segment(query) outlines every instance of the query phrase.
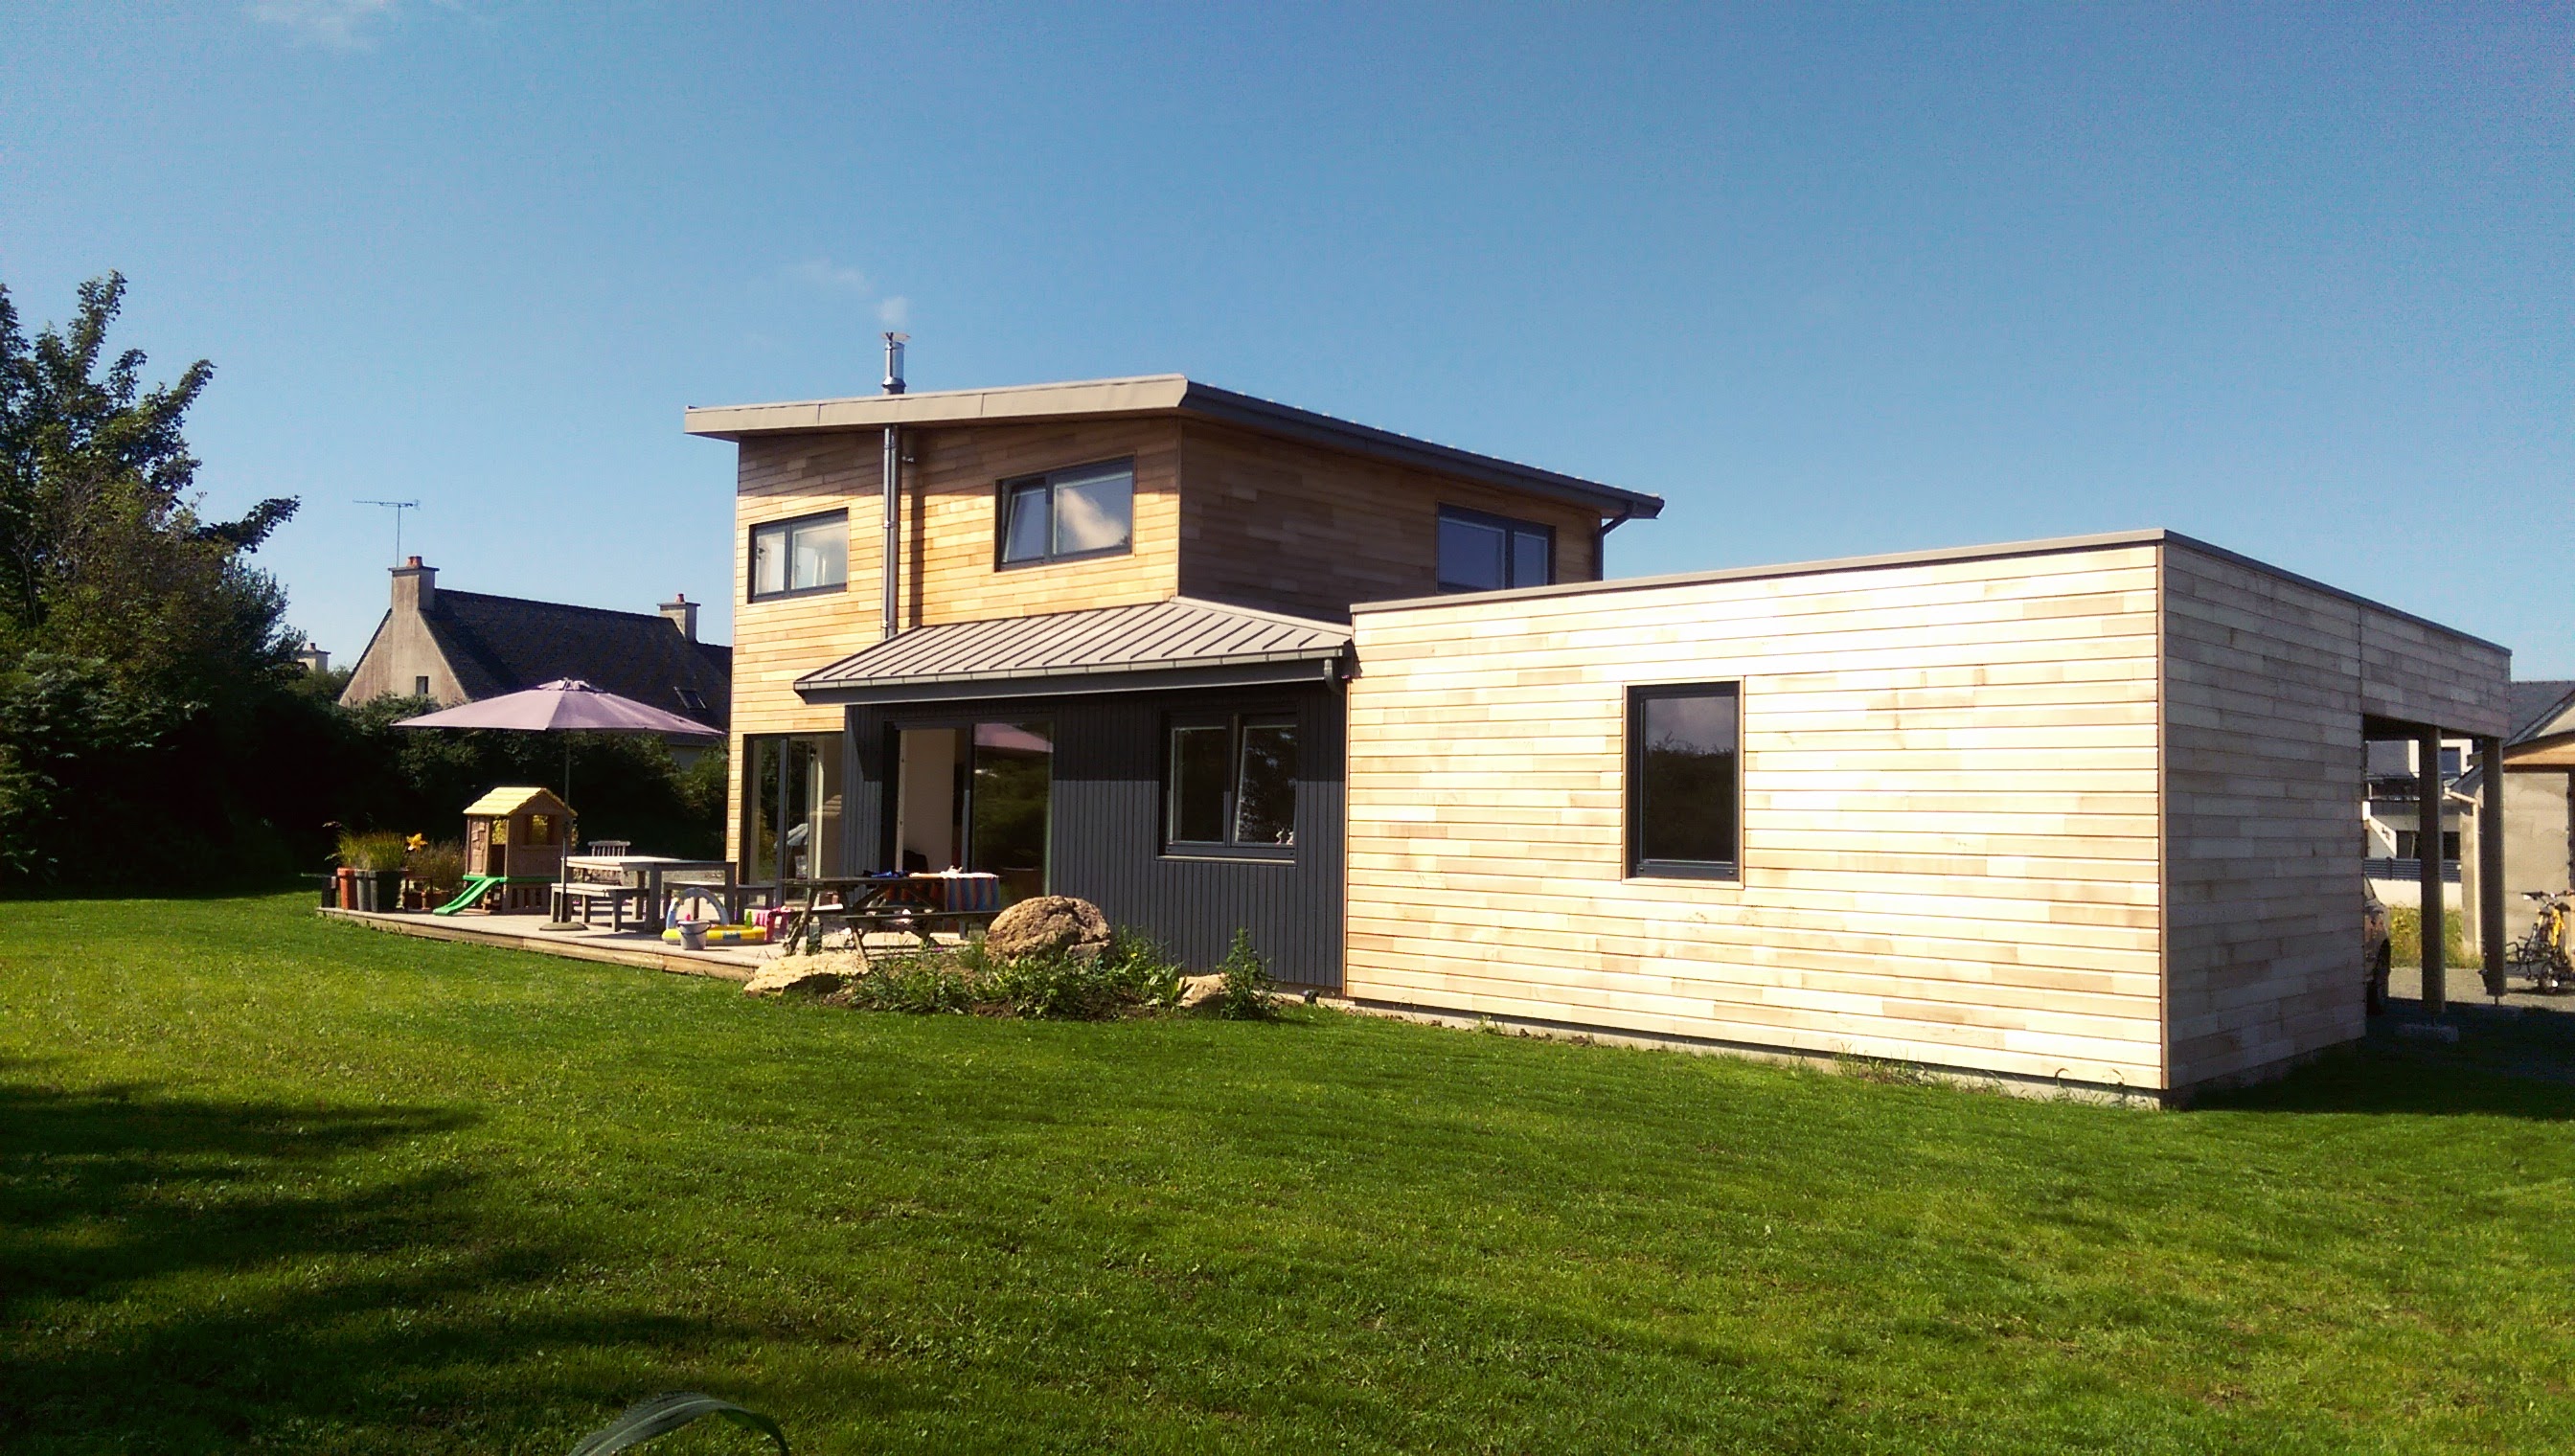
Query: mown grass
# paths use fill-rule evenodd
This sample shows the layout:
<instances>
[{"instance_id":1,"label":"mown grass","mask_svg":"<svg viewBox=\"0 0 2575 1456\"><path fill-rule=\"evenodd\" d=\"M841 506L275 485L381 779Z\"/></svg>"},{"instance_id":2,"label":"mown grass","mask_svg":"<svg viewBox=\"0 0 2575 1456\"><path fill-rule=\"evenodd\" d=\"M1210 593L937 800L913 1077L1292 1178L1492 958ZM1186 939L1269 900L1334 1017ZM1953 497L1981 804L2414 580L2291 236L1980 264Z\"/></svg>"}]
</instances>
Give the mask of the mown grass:
<instances>
[{"instance_id":1,"label":"mown grass","mask_svg":"<svg viewBox=\"0 0 2575 1456\"><path fill-rule=\"evenodd\" d=\"M0 904L0 1443L19 1451L556 1452L643 1393L701 1388L779 1416L802 1451L2544 1451L2575 1442L2575 1091L2558 1022L2494 1021L2453 1053L2381 1041L2214 1109L2158 1114L1419 1027L1296 1008L1277 1023L1161 1018L1082 1024L884 1014L742 998L726 985L325 925L285 898ZM741 1432L691 1430L690 1449L751 1449Z\"/></svg>"}]
</instances>

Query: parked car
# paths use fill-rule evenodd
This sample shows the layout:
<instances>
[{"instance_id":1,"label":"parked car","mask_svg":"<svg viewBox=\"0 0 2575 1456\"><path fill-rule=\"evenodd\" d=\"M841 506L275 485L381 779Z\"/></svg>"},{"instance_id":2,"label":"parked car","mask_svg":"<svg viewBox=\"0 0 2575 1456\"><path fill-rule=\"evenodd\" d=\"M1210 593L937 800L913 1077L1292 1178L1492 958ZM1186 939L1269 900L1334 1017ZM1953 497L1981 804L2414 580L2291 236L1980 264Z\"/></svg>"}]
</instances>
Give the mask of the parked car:
<instances>
[{"instance_id":1,"label":"parked car","mask_svg":"<svg viewBox=\"0 0 2575 1456\"><path fill-rule=\"evenodd\" d=\"M2364 878L2363 935L2364 996L2367 1014L2383 1014L2387 1003L2391 953L2388 909Z\"/></svg>"}]
</instances>

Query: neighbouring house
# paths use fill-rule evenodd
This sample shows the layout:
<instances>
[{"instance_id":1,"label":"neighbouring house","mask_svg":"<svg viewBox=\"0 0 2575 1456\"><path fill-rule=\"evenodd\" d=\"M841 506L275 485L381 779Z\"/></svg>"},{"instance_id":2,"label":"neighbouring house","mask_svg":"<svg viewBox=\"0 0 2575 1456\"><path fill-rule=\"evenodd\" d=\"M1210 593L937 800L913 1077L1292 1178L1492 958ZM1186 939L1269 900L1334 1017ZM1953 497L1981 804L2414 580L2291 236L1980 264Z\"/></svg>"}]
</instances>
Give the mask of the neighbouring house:
<instances>
[{"instance_id":1,"label":"neighbouring house","mask_svg":"<svg viewBox=\"0 0 2575 1456\"><path fill-rule=\"evenodd\" d=\"M2503 746L2504 874L2507 931L2515 937L2525 932L2536 916L2536 904L2523 896L2525 891L2561 892L2575 885L2575 681L2516 682L2511 689L2511 731Z\"/></svg>"},{"instance_id":2,"label":"neighbouring house","mask_svg":"<svg viewBox=\"0 0 2575 1456\"><path fill-rule=\"evenodd\" d=\"M2388 905L2410 907L2420 904L2420 776L2424 745L2404 739L2379 739L2366 742L2366 794L2360 814L2366 843L2364 869L2373 891ZM2440 743L2437 759L2441 788L2441 869L2445 902L2454 911L2466 904L2473 872L2464 861L2475 837L2477 806L2470 762L2474 747L2469 740L2452 737Z\"/></svg>"},{"instance_id":3,"label":"neighbouring house","mask_svg":"<svg viewBox=\"0 0 2575 1456\"><path fill-rule=\"evenodd\" d=\"M722 728L730 717L732 649L697 640L698 605L679 595L654 613L625 612L439 588L436 571L415 555L391 570L391 606L355 666L339 701L351 707L387 695L426 698L442 708L512 693L558 679L584 679L602 689Z\"/></svg>"},{"instance_id":4,"label":"neighbouring house","mask_svg":"<svg viewBox=\"0 0 2575 1456\"><path fill-rule=\"evenodd\" d=\"M1081 894L1203 964L1242 926L1289 978L1373 1005L1769 1053L1892 1057L2027 1083L2163 1094L2269 1072L2362 1031L2360 924L2365 737L2503 734L2509 655L2499 647L2178 535L2150 532L1627 581L1599 580L1603 533L1660 511L1656 497L1464 452L1167 377L689 410L688 432L737 443L738 693L731 846L750 878L958 865L1001 872L1014 890Z\"/></svg>"}]
</instances>

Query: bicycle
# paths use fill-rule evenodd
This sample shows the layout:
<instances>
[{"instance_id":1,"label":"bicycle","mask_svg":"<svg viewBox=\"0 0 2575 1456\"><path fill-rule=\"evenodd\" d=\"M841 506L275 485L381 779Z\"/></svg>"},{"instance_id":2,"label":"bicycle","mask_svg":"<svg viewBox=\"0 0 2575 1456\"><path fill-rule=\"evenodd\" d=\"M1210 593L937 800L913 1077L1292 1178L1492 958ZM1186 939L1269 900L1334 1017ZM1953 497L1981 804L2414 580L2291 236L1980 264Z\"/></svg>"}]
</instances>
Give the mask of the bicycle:
<instances>
[{"instance_id":1,"label":"bicycle","mask_svg":"<svg viewBox=\"0 0 2575 1456\"><path fill-rule=\"evenodd\" d=\"M2536 993L2553 994L2575 989L2575 960L2570 960L2568 941L2571 897L2575 897L2575 889L2557 892L2523 891L2524 898L2538 902L2537 920L2507 955L2511 967L2529 978Z\"/></svg>"}]
</instances>

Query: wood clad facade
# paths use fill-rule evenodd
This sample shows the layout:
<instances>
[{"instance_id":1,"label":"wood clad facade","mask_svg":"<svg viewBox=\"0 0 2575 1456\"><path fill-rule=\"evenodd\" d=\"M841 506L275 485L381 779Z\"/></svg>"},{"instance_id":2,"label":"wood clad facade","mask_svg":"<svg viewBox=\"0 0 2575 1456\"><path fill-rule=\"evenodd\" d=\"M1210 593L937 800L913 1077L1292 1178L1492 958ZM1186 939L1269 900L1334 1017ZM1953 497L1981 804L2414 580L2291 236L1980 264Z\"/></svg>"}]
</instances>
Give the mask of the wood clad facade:
<instances>
[{"instance_id":1,"label":"wood clad facade","mask_svg":"<svg viewBox=\"0 0 2575 1456\"><path fill-rule=\"evenodd\" d=\"M1436 591L1437 507L1447 506L1544 525L1553 533L1555 581L1597 581L1600 514L1591 507L1550 500L1200 421L1182 425L1181 591L1188 596L1313 617L1343 618L1351 603L1428 595Z\"/></svg>"},{"instance_id":2,"label":"wood clad facade","mask_svg":"<svg viewBox=\"0 0 2575 1456\"><path fill-rule=\"evenodd\" d=\"M2403 713L2475 732L2498 709L2506 668L2497 650L2236 560L2150 535L2105 543L1362 609L1355 620L1360 673L1350 690L1347 991L1366 1000L1812 1054L1889 1057L2037 1081L2161 1091L2276 1064L2359 1031L2360 717ZM1690 682L1740 685L1741 864L1729 879L1644 878L1628 873L1626 733L1629 689Z\"/></svg>"},{"instance_id":3,"label":"wood clad facade","mask_svg":"<svg viewBox=\"0 0 2575 1456\"><path fill-rule=\"evenodd\" d=\"M1540 524L1552 530L1558 581L1595 580L1601 508L1214 421L1166 413L999 423L904 424L899 625L914 628L1154 603L1182 596L1329 620L1344 619L1356 600L1436 590L1438 512L1443 505ZM728 823L728 855L742 861L747 735L843 733L843 710L801 698L796 680L880 642L883 627L882 434L876 429L803 428L739 440L733 758L737 776ZM1001 483L1018 477L1119 460L1135 463L1131 551L1119 555L1005 568L998 563ZM750 598L750 542L755 527L835 511L848 513L848 577L842 589L756 601ZM1163 879L1119 869L1122 895L1149 884L1212 906L1279 873L1178 868ZM1336 898L1322 952L1293 951L1298 973L1322 979L1339 952ZM1300 910L1295 932L1280 922L1281 943L1302 946L1322 920ZM1312 872L1337 885L1338 826L1327 841L1305 838L1332 859ZM875 864L875 843L860 838L844 864ZM855 739L847 760L855 776L873 751ZM1102 832L1152 835L1151 813L1137 824ZM1112 794L1095 805L1124 814L1135 806ZM1281 905L1304 903L1301 889L1272 897ZM1112 722L1102 709L1079 722Z\"/></svg>"},{"instance_id":4,"label":"wood clad facade","mask_svg":"<svg viewBox=\"0 0 2575 1456\"><path fill-rule=\"evenodd\" d=\"M1176 595L1178 579L1178 426L1172 421L1118 420L906 431L904 441L901 614L905 626L1158 601ZM808 705L793 690L796 678L880 640L883 620L882 436L873 430L786 435L745 440L739 446L735 556L736 640L732 763L747 763L742 740L748 734L838 733L844 725L840 708ZM1006 478L1130 457L1135 461L1134 549L1125 555L1003 569L996 546L999 486ZM839 510L849 513L848 580L841 591L754 601L750 595L750 534L759 525ZM739 784L728 826L728 856L741 858Z\"/></svg>"},{"instance_id":5,"label":"wood clad facade","mask_svg":"<svg viewBox=\"0 0 2575 1456\"><path fill-rule=\"evenodd\" d=\"M1351 689L1348 993L1363 998L1816 1053L1881 1057L2146 1087L2161 1078L2154 551L2125 550L1361 612L1355 625L1361 672ZM1624 827L1627 689L1695 681L1742 685L1742 868L1736 881L1629 878Z\"/></svg>"},{"instance_id":6,"label":"wood clad facade","mask_svg":"<svg viewBox=\"0 0 2575 1456\"><path fill-rule=\"evenodd\" d=\"M2173 1087L2239 1076L2362 1034L2364 1006L2352 992L2364 849L2356 806L2364 796L2364 716L2434 726L2462 733L2499 733L2510 662L2503 652L2243 562L2176 544L2164 548L2166 825L2170 843L2167 967Z\"/></svg>"}]
</instances>

